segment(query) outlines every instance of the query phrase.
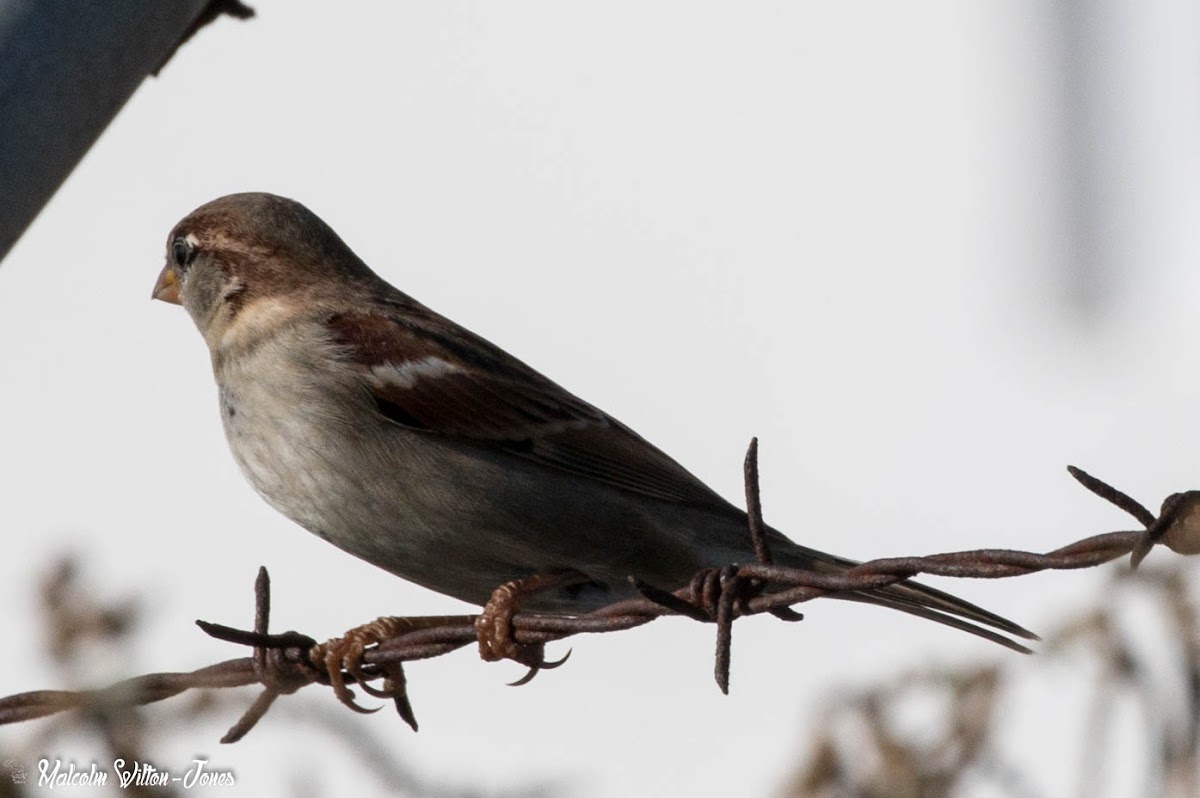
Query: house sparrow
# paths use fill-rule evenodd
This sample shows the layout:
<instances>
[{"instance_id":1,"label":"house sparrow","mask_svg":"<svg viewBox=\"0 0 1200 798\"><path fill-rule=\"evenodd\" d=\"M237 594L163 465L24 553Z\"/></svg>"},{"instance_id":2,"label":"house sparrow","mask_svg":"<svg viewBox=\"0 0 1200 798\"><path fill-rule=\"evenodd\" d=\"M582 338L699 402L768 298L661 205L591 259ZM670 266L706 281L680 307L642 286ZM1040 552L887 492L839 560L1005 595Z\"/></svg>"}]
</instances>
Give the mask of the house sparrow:
<instances>
[{"instance_id":1,"label":"house sparrow","mask_svg":"<svg viewBox=\"0 0 1200 798\"><path fill-rule=\"evenodd\" d=\"M568 570L583 577L527 598L523 609L575 615L636 594L629 577L674 590L703 568L754 560L746 515L637 433L482 338L420 304L373 273L320 218L295 201L264 193L241 193L215 199L186 216L171 232L153 297L185 307L209 346L227 440L244 475L268 503L317 536L400 577L467 602L482 604L505 582ZM834 597L881 605L972 632L1020 650L1026 649L985 627L1033 640L1035 636L1016 624L944 592L909 582ZM776 564L834 574L855 563L798 545L773 529L766 532Z\"/></svg>"}]
</instances>

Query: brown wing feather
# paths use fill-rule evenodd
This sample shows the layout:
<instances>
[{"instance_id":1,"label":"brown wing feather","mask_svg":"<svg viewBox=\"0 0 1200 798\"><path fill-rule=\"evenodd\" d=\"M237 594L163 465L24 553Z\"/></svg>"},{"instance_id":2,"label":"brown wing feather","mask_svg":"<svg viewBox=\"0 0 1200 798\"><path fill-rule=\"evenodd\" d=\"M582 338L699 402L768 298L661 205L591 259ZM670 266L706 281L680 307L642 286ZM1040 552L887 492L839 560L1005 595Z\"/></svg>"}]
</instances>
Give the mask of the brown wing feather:
<instances>
[{"instance_id":1,"label":"brown wing feather","mask_svg":"<svg viewBox=\"0 0 1200 798\"><path fill-rule=\"evenodd\" d=\"M347 348L366 375L379 410L392 421L422 431L490 445L549 467L663 500L685 502L729 510L730 506L678 463L620 423L485 340L414 303L403 308L404 313L355 312L335 315L327 321L335 343Z\"/></svg>"}]
</instances>

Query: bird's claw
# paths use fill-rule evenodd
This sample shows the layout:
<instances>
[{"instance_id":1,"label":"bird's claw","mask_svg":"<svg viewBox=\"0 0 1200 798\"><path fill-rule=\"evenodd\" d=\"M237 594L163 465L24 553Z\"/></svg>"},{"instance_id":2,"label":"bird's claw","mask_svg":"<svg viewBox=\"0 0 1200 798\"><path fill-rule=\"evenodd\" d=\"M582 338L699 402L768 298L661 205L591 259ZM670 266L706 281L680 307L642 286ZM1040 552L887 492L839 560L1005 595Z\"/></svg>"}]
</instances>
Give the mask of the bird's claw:
<instances>
[{"instance_id":1,"label":"bird's claw","mask_svg":"<svg viewBox=\"0 0 1200 798\"><path fill-rule=\"evenodd\" d=\"M521 678L513 682L508 683L508 686L522 686L531 682L536 675L542 670L550 670L555 669L566 663L573 651L569 649L561 659L548 662L544 661L536 665L530 665L526 674Z\"/></svg>"}]
</instances>

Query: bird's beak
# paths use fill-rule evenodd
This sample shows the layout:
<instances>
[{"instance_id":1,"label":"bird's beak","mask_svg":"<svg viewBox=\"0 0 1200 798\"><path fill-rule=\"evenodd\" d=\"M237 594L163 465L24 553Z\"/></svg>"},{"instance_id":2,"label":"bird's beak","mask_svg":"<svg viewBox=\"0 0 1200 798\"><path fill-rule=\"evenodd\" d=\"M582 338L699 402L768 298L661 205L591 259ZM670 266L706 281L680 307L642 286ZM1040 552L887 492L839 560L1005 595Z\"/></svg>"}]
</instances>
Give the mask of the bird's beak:
<instances>
[{"instance_id":1,"label":"bird's beak","mask_svg":"<svg viewBox=\"0 0 1200 798\"><path fill-rule=\"evenodd\" d=\"M174 304L181 304L180 298L178 273L172 263L167 263L158 277L152 293L152 298Z\"/></svg>"}]
</instances>

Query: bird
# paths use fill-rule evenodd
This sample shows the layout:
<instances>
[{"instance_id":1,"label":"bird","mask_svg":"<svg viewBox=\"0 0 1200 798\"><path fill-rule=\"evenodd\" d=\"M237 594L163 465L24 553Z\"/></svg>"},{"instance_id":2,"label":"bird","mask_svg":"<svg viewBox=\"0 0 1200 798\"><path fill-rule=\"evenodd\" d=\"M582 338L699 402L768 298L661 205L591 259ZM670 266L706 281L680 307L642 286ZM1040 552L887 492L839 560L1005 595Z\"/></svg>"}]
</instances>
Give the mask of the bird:
<instances>
[{"instance_id":1,"label":"bird","mask_svg":"<svg viewBox=\"0 0 1200 798\"><path fill-rule=\"evenodd\" d=\"M324 221L299 202L265 192L224 195L197 208L176 224L166 240L166 259L152 292L152 298L184 306L208 346L225 434L234 459L254 489L274 508L321 539L410 582L473 604L487 604L498 586L561 573L522 599L522 610L575 616L638 594L634 582L681 590L699 571L755 561L745 513L635 431L493 344L404 294L370 269ZM887 607L970 632L1020 651L1029 650L1007 636L1038 639L1018 624L948 593L908 580L880 588L833 593L832 597ZM777 566L841 575L857 563L804 546L768 526L765 535Z\"/></svg>"}]
</instances>

